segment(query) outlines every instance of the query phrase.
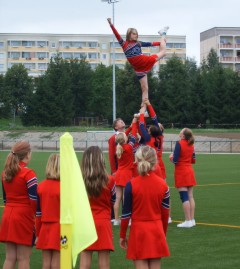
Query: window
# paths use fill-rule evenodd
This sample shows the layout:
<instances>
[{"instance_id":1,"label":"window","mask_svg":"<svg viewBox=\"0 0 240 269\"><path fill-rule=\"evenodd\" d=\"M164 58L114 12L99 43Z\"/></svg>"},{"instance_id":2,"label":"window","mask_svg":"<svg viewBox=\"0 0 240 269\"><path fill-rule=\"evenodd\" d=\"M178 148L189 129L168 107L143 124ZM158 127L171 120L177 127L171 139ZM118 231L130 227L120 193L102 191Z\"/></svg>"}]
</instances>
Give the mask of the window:
<instances>
[{"instance_id":1,"label":"window","mask_svg":"<svg viewBox=\"0 0 240 269\"><path fill-rule=\"evenodd\" d=\"M118 42L114 42L115 48L121 48L120 44ZM113 42L110 42L110 46L112 49L113 45Z\"/></svg>"},{"instance_id":2,"label":"window","mask_svg":"<svg viewBox=\"0 0 240 269\"><path fill-rule=\"evenodd\" d=\"M82 59L86 58L87 57L86 53L74 53L73 56L73 58Z\"/></svg>"},{"instance_id":3,"label":"window","mask_svg":"<svg viewBox=\"0 0 240 269\"><path fill-rule=\"evenodd\" d=\"M62 54L62 58L65 59L69 59L73 58L73 54L69 52L63 52Z\"/></svg>"},{"instance_id":4,"label":"window","mask_svg":"<svg viewBox=\"0 0 240 269\"><path fill-rule=\"evenodd\" d=\"M4 59L4 53L0 53L0 59Z\"/></svg>"},{"instance_id":5,"label":"window","mask_svg":"<svg viewBox=\"0 0 240 269\"><path fill-rule=\"evenodd\" d=\"M88 47L93 48L97 48L98 46L97 42L88 42Z\"/></svg>"},{"instance_id":6,"label":"window","mask_svg":"<svg viewBox=\"0 0 240 269\"><path fill-rule=\"evenodd\" d=\"M37 41L37 46L40 47L46 47L48 44L48 42L46 41Z\"/></svg>"},{"instance_id":7,"label":"window","mask_svg":"<svg viewBox=\"0 0 240 269\"><path fill-rule=\"evenodd\" d=\"M35 69L35 63L24 63L24 65L23 63L24 67L30 70L33 69Z\"/></svg>"},{"instance_id":8,"label":"window","mask_svg":"<svg viewBox=\"0 0 240 269\"><path fill-rule=\"evenodd\" d=\"M31 57L30 56L30 52L22 52L22 58L30 59Z\"/></svg>"},{"instance_id":9,"label":"window","mask_svg":"<svg viewBox=\"0 0 240 269\"><path fill-rule=\"evenodd\" d=\"M0 42L0 48L3 48L4 46L4 42Z\"/></svg>"},{"instance_id":10,"label":"window","mask_svg":"<svg viewBox=\"0 0 240 269\"><path fill-rule=\"evenodd\" d=\"M0 69L1 71L4 70L4 64L0 64Z\"/></svg>"},{"instance_id":11,"label":"window","mask_svg":"<svg viewBox=\"0 0 240 269\"><path fill-rule=\"evenodd\" d=\"M88 53L88 58L91 59L97 59L98 57L97 58L97 53Z\"/></svg>"},{"instance_id":12,"label":"window","mask_svg":"<svg viewBox=\"0 0 240 269\"><path fill-rule=\"evenodd\" d=\"M38 69L41 70L47 70L47 63L38 63Z\"/></svg>"},{"instance_id":13,"label":"window","mask_svg":"<svg viewBox=\"0 0 240 269\"><path fill-rule=\"evenodd\" d=\"M173 43L166 43L166 48L173 48Z\"/></svg>"},{"instance_id":14,"label":"window","mask_svg":"<svg viewBox=\"0 0 240 269\"><path fill-rule=\"evenodd\" d=\"M102 47L103 50L106 50L107 48L107 44L106 43L102 43L101 47Z\"/></svg>"},{"instance_id":15,"label":"window","mask_svg":"<svg viewBox=\"0 0 240 269\"><path fill-rule=\"evenodd\" d=\"M91 62L90 67L91 65L91 69L95 70L98 65L98 64L93 63L93 65Z\"/></svg>"},{"instance_id":16,"label":"window","mask_svg":"<svg viewBox=\"0 0 240 269\"><path fill-rule=\"evenodd\" d=\"M46 52L37 52L36 55L36 57L42 60L45 58L48 58L48 53Z\"/></svg>"},{"instance_id":17,"label":"window","mask_svg":"<svg viewBox=\"0 0 240 269\"><path fill-rule=\"evenodd\" d=\"M22 46L29 47L35 46L35 41L22 41Z\"/></svg>"},{"instance_id":18,"label":"window","mask_svg":"<svg viewBox=\"0 0 240 269\"><path fill-rule=\"evenodd\" d=\"M106 54L102 54L102 59L105 60L107 59L107 55Z\"/></svg>"},{"instance_id":19,"label":"window","mask_svg":"<svg viewBox=\"0 0 240 269\"><path fill-rule=\"evenodd\" d=\"M17 40L16 41L12 40L13 41L9 41L8 44L13 47L17 47L22 46L22 42Z\"/></svg>"},{"instance_id":20,"label":"window","mask_svg":"<svg viewBox=\"0 0 240 269\"><path fill-rule=\"evenodd\" d=\"M52 48L56 48L56 43L54 42L52 42L51 45Z\"/></svg>"},{"instance_id":21,"label":"window","mask_svg":"<svg viewBox=\"0 0 240 269\"><path fill-rule=\"evenodd\" d=\"M10 52L9 55L10 53L9 58L14 59L19 59L21 57L20 52Z\"/></svg>"},{"instance_id":22,"label":"window","mask_svg":"<svg viewBox=\"0 0 240 269\"><path fill-rule=\"evenodd\" d=\"M178 48L181 49L181 48L185 48L185 43L174 43L174 48Z\"/></svg>"}]
</instances>

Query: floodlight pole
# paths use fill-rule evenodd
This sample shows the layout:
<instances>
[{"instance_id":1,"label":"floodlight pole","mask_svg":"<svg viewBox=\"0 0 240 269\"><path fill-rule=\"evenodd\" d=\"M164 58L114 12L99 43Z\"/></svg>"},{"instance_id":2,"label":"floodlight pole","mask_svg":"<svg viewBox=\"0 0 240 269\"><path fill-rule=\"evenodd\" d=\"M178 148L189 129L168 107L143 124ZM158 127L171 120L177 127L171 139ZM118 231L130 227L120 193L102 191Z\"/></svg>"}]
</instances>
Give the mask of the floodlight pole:
<instances>
[{"instance_id":1,"label":"floodlight pole","mask_svg":"<svg viewBox=\"0 0 240 269\"><path fill-rule=\"evenodd\" d=\"M113 85L113 122L116 118L116 91L115 74L115 36L113 33L113 37L112 56L112 60L113 70L112 72L113 76L112 77L113 83L112 87ZM108 4L112 4L113 21L113 26L114 24L114 19L115 15L114 10L114 4L120 1L118 0L102 0L102 2L107 2Z\"/></svg>"}]
</instances>

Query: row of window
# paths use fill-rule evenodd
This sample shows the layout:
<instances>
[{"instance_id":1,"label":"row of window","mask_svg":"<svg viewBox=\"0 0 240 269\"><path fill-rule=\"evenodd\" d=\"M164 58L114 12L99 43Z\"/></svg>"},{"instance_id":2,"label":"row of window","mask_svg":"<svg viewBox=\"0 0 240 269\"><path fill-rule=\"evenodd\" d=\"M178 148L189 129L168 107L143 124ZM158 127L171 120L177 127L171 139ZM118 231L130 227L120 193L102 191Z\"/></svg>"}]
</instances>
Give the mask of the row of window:
<instances>
[{"instance_id":1,"label":"row of window","mask_svg":"<svg viewBox=\"0 0 240 269\"><path fill-rule=\"evenodd\" d=\"M88 41L84 42L80 41L59 41L59 47L62 48L96 48L100 47L99 43L94 41ZM8 42L8 46L13 47L19 47L23 46L28 47L36 47L34 46L45 48L49 46L49 42L47 41L29 41L13 40L9 40ZM186 48L186 44L184 43L167 43L165 48L175 48L182 49ZM110 48L113 48L113 44L115 48L120 48L120 44L117 42L110 42ZM108 49L107 48L107 44L102 42L101 47L104 50ZM52 48L56 48L56 44L55 42L51 42L51 46ZM4 48L4 42L0 42L0 48Z\"/></svg>"}]
</instances>

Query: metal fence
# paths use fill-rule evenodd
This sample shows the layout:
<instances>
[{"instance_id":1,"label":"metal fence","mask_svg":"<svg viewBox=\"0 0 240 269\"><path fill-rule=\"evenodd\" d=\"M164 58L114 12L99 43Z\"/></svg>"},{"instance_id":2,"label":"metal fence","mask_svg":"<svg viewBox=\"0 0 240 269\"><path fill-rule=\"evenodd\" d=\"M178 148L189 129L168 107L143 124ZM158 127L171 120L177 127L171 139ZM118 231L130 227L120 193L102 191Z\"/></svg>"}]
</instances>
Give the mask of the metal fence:
<instances>
[{"instance_id":1,"label":"metal fence","mask_svg":"<svg viewBox=\"0 0 240 269\"><path fill-rule=\"evenodd\" d=\"M240 140L209 140L204 141L195 141L195 151L201 153L240 153ZM30 143L33 151L59 151L60 144L60 140L41 140L35 141L31 140ZM77 140L73 141L73 146L76 151L83 151L90 146L98 146L104 151L108 150L108 140L91 140L85 139L87 140ZM163 152L173 152L176 142L176 141L164 140L164 145ZM0 150L10 150L12 146L16 141L12 140L2 140L0 146Z\"/></svg>"}]
</instances>

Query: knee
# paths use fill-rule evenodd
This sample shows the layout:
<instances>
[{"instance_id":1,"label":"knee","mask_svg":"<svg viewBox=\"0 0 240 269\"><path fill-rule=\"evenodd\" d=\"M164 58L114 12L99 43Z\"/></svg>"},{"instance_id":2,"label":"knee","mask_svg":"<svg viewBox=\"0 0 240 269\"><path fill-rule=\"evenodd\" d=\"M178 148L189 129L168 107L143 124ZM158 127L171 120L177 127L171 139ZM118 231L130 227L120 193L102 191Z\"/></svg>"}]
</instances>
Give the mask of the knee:
<instances>
[{"instance_id":1,"label":"knee","mask_svg":"<svg viewBox=\"0 0 240 269\"><path fill-rule=\"evenodd\" d=\"M182 203L190 201L189 200L189 196L187 191L180 191L179 193L181 201L182 201Z\"/></svg>"}]
</instances>

